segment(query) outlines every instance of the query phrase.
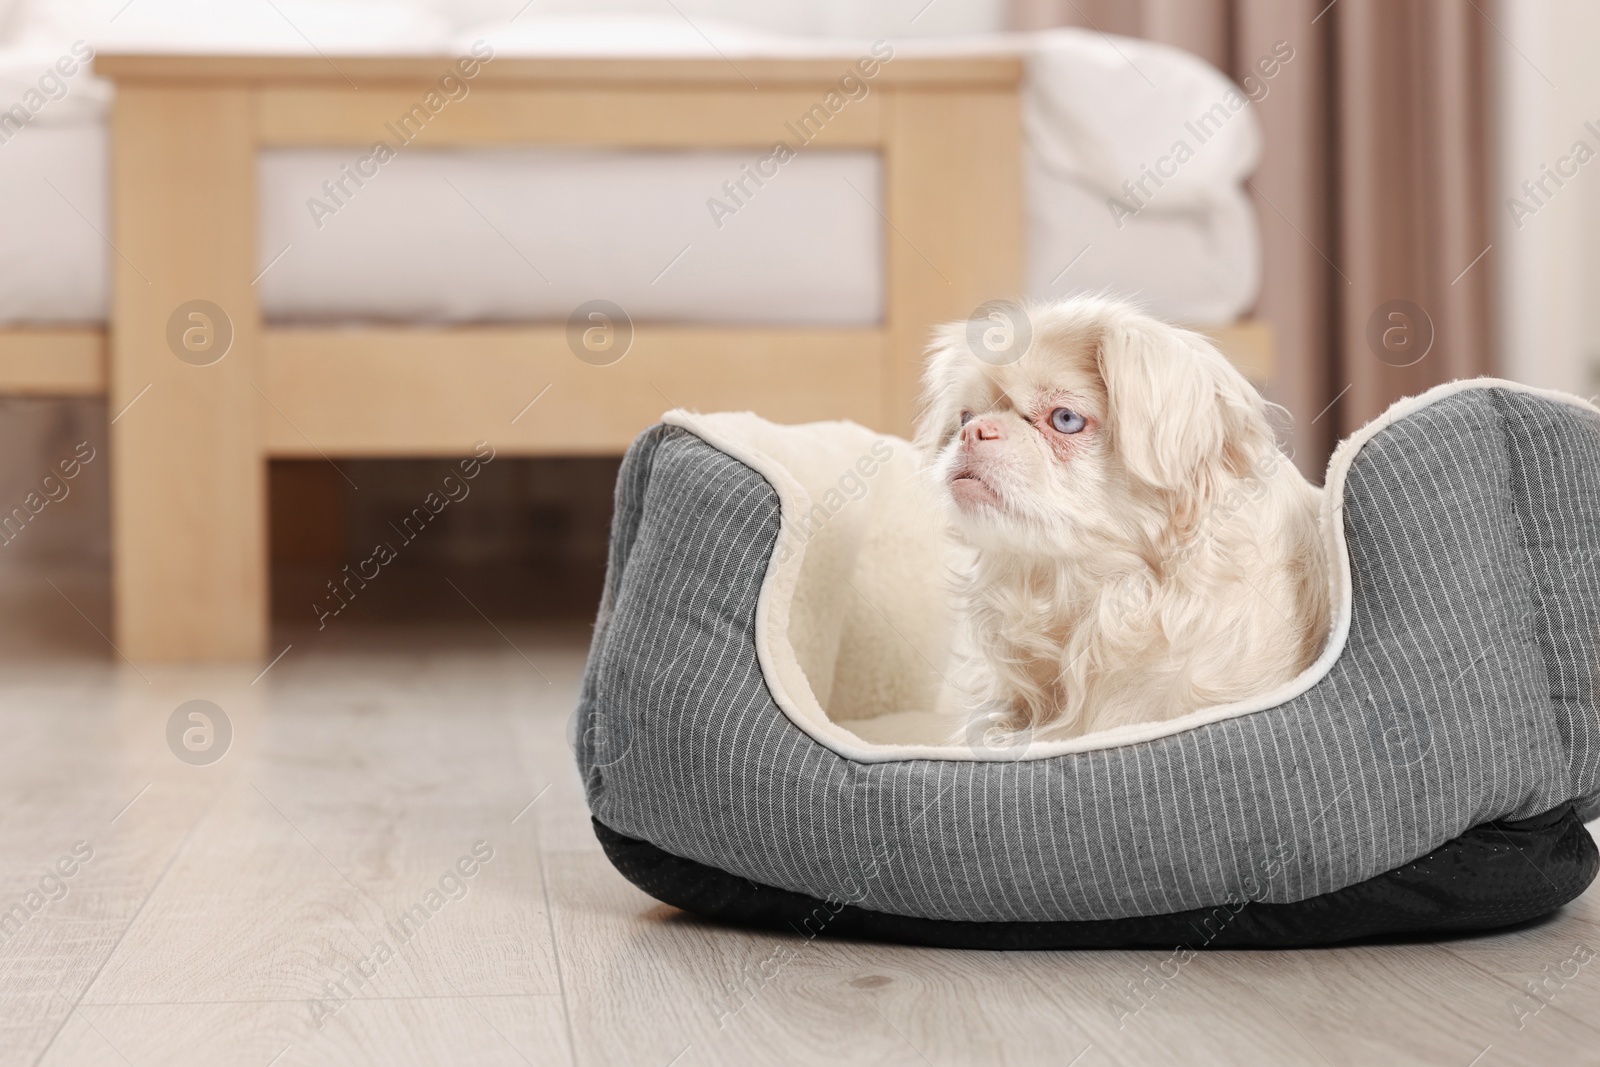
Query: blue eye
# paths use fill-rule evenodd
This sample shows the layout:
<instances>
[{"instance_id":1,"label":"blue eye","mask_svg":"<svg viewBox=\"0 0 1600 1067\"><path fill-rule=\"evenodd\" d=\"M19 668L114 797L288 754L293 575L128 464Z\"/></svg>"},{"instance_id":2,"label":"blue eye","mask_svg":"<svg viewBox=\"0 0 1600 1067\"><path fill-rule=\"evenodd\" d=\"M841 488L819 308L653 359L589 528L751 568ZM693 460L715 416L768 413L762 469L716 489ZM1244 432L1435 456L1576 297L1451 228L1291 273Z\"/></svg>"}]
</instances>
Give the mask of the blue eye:
<instances>
[{"instance_id":1,"label":"blue eye","mask_svg":"<svg viewBox=\"0 0 1600 1067\"><path fill-rule=\"evenodd\" d=\"M1065 408L1056 408L1050 412L1049 421L1053 429L1063 434L1075 434L1085 429L1086 421L1082 415Z\"/></svg>"}]
</instances>

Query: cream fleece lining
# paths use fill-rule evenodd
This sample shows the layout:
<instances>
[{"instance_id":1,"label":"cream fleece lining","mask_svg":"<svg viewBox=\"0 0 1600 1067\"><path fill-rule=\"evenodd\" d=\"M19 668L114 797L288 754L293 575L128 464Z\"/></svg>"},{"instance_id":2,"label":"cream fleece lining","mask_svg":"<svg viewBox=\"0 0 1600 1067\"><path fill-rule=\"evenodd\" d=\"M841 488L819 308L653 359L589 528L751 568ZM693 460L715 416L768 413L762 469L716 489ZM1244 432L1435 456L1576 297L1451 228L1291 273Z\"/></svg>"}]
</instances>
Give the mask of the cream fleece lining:
<instances>
[{"instance_id":1,"label":"cream fleece lining","mask_svg":"<svg viewBox=\"0 0 1600 1067\"><path fill-rule=\"evenodd\" d=\"M1324 679L1345 647L1351 622L1352 584L1343 524L1337 518L1350 465L1365 444L1394 422L1468 388L1499 388L1570 404L1600 415L1600 408L1575 396L1486 378L1450 383L1400 401L1340 445L1329 463L1321 511L1323 539L1331 560L1330 589L1334 613L1329 640L1320 658L1292 681L1250 700L1201 709L1176 719L1128 725L1065 740L1035 742L1018 750L929 742L948 735L955 724L934 714L933 705L949 650L951 569L935 499L921 472L920 457L910 443L845 421L782 427L746 412L704 415L674 409L663 417L762 474L779 494L783 529L764 578L756 622L756 651L769 689L779 707L803 732L842 757L865 764L916 759L979 761L1030 760L1139 743L1282 705Z\"/></svg>"}]
</instances>

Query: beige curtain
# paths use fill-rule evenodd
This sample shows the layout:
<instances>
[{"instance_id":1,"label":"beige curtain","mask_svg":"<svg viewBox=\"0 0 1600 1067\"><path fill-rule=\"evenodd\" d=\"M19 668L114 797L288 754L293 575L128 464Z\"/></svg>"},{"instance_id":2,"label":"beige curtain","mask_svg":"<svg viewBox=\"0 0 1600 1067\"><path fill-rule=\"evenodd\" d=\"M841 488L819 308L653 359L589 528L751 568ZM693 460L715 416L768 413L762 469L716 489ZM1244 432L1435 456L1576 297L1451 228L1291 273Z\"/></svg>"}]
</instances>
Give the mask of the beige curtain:
<instances>
[{"instance_id":1,"label":"beige curtain","mask_svg":"<svg viewBox=\"0 0 1600 1067\"><path fill-rule=\"evenodd\" d=\"M1290 439L1301 468L1318 476L1334 441L1371 419L1396 399L1451 379L1491 372L1493 254L1490 223L1488 66L1495 29L1489 0L1063 0L1013 0L1012 19L1019 30L1066 25L1163 41L1196 53L1239 80L1281 40L1296 50L1256 109L1264 130L1266 151L1251 185L1261 223L1265 273L1256 315L1274 324L1280 361L1271 392L1294 416Z\"/></svg>"}]
</instances>

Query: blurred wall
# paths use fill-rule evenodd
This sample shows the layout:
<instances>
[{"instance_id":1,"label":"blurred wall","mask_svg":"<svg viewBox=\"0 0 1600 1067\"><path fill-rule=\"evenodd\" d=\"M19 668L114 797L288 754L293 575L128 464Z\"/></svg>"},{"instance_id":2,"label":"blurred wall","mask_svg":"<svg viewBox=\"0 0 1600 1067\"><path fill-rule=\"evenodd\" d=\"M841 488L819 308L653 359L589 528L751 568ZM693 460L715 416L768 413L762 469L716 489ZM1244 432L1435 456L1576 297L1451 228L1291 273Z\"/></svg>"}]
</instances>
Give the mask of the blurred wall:
<instances>
[{"instance_id":1,"label":"blurred wall","mask_svg":"<svg viewBox=\"0 0 1600 1067\"><path fill-rule=\"evenodd\" d=\"M1500 144L1497 154L1498 209L1495 216L1502 261L1500 280L1502 373L1515 380L1590 396L1600 392L1600 173L1600 67L1593 52L1600 39L1600 5L1590 0L1501 0L1496 19L1503 33L1497 53Z\"/></svg>"}]
</instances>

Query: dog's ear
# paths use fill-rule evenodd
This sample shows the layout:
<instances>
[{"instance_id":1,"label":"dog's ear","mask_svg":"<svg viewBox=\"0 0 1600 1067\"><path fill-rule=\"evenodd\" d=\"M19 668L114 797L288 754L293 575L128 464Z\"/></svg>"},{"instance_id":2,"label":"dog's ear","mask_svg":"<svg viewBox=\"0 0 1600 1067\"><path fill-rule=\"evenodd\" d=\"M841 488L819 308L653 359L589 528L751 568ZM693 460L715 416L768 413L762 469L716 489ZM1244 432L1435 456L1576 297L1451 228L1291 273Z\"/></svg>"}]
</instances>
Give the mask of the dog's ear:
<instances>
[{"instance_id":1,"label":"dog's ear","mask_svg":"<svg viewBox=\"0 0 1600 1067\"><path fill-rule=\"evenodd\" d=\"M927 355L922 378L923 391L915 427L914 443L929 459L947 443L959 428L963 388L969 369L965 362L971 358L966 347L966 323L947 323L936 328Z\"/></svg>"},{"instance_id":2,"label":"dog's ear","mask_svg":"<svg viewBox=\"0 0 1600 1067\"><path fill-rule=\"evenodd\" d=\"M1205 490L1213 475L1227 469L1242 474L1263 447L1274 445L1262 398L1225 357L1202 336L1139 316L1114 319L1106 324L1098 346L1098 366L1107 390L1111 441L1130 473L1153 487L1174 491Z\"/></svg>"}]
</instances>

